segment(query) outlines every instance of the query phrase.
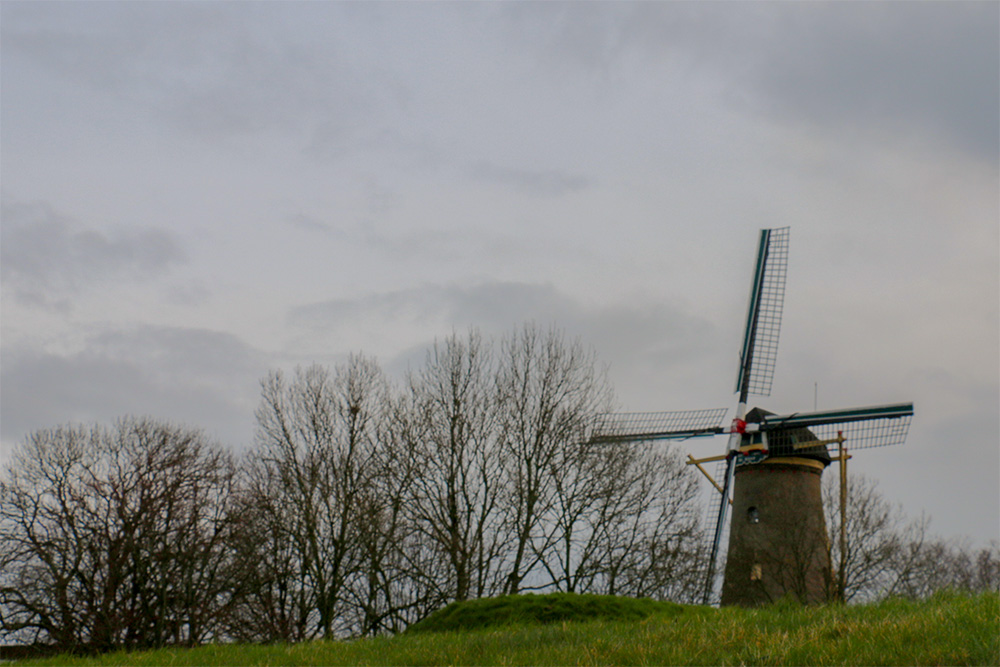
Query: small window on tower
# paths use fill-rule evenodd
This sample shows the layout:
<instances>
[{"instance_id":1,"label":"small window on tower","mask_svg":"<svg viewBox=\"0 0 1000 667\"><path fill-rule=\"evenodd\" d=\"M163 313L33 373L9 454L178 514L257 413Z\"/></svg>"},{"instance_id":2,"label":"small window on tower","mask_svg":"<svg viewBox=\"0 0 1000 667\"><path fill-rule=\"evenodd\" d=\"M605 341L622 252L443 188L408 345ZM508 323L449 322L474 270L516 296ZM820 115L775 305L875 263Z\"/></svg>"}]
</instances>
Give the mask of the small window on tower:
<instances>
[{"instance_id":1,"label":"small window on tower","mask_svg":"<svg viewBox=\"0 0 1000 667\"><path fill-rule=\"evenodd\" d=\"M747 518L748 522L754 524L759 523L760 520L758 510L755 506L750 506L747 511Z\"/></svg>"}]
</instances>

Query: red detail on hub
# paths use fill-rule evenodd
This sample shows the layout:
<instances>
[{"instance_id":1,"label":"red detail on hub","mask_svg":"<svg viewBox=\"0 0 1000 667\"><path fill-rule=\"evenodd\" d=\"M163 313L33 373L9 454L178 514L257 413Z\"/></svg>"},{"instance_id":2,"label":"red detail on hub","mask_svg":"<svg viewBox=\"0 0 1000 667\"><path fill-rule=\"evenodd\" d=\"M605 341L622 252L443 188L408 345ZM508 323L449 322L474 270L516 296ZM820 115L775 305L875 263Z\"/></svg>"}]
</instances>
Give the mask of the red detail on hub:
<instances>
[{"instance_id":1,"label":"red detail on hub","mask_svg":"<svg viewBox=\"0 0 1000 667\"><path fill-rule=\"evenodd\" d=\"M742 434L746 433L747 422L742 419L737 418L733 420L731 428L731 432Z\"/></svg>"}]
</instances>

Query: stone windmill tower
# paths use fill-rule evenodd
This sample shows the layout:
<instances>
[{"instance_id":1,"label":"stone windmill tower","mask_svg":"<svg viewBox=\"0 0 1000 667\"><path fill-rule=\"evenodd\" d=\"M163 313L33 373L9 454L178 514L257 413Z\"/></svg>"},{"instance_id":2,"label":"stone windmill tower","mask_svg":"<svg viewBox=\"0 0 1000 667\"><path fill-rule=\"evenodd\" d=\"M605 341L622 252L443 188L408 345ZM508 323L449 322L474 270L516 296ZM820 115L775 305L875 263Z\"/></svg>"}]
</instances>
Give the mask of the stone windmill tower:
<instances>
[{"instance_id":1,"label":"stone windmill tower","mask_svg":"<svg viewBox=\"0 0 1000 667\"><path fill-rule=\"evenodd\" d=\"M740 397L729 429L722 426L728 409L607 415L598 421L591 443L620 443L729 434L724 455L688 460L707 476L716 490L710 510L712 529L706 565L703 603L718 600L717 564L732 507L727 559L720 603L726 605L756 606L789 596L803 603L818 603L836 596L839 574L832 565L821 493L821 473L835 460L841 464L841 512L845 508L847 443L855 449L903 443L913 414L912 403L779 415L757 408L746 411L749 394L769 396L776 360L787 270L789 228L761 230L735 391ZM717 460L716 475L710 475L701 464ZM836 457L831 456L829 447L836 445Z\"/></svg>"}]
</instances>

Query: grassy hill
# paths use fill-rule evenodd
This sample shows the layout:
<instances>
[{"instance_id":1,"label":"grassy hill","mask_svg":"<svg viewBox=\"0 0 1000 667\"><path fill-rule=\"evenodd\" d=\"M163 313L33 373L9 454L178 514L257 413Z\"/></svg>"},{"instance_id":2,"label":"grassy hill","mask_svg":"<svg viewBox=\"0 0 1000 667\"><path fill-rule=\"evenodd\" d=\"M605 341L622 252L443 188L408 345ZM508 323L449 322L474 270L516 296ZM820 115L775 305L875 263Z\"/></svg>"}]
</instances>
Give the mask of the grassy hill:
<instances>
[{"instance_id":1,"label":"grassy hill","mask_svg":"<svg viewBox=\"0 0 1000 667\"><path fill-rule=\"evenodd\" d=\"M448 606L400 636L345 642L314 642L297 645L214 645L187 650L169 649L137 654L111 654L90 659L63 657L22 664L97 665L525 665L848 665L1000 665L1000 594L971 596L940 595L926 602L891 600L870 606L806 608L786 603L755 610L695 607L594 596L522 596Z\"/></svg>"},{"instance_id":2,"label":"grassy hill","mask_svg":"<svg viewBox=\"0 0 1000 667\"><path fill-rule=\"evenodd\" d=\"M407 629L407 634L430 632L479 630L484 628L521 625L548 624L560 622L579 622L595 620L642 620L654 614L672 615L682 613L685 607L675 603L604 595L551 593L544 595L519 595L488 598L452 603Z\"/></svg>"}]
</instances>

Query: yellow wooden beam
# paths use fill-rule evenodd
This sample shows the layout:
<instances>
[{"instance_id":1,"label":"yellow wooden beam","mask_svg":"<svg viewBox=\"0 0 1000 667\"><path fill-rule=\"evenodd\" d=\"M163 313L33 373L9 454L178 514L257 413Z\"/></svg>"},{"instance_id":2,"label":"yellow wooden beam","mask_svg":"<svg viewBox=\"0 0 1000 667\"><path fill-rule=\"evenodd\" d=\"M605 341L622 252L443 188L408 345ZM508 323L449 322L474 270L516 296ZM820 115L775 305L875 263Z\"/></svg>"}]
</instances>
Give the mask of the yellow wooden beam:
<instances>
[{"instance_id":1,"label":"yellow wooden beam","mask_svg":"<svg viewBox=\"0 0 1000 667\"><path fill-rule=\"evenodd\" d=\"M697 465L702 463L716 461L724 460L728 457L725 455L721 455L699 459L694 459L689 453L687 464L692 464Z\"/></svg>"},{"instance_id":2,"label":"yellow wooden beam","mask_svg":"<svg viewBox=\"0 0 1000 667\"><path fill-rule=\"evenodd\" d=\"M830 439L809 441L793 444L793 449L801 449L826 445L837 443L838 445L846 440L841 434L838 437Z\"/></svg>"},{"instance_id":3,"label":"yellow wooden beam","mask_svg":"<svg viewBox=\"0 0 1000 667\"><path fill-rule=\"evenodd\" d=\"M707 459L696 460L689 453L688 458L688 464L694 464L718 491L720 494L724 492L723 488L719 486L715 479L699 464L705 461L714 460L721 460L726 458L726 456L711 457ZM732 505L732 499L727 499L730 505Z\"/></svg>"}]
</instances>

